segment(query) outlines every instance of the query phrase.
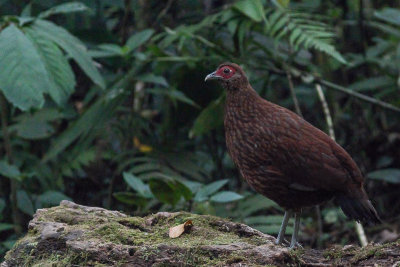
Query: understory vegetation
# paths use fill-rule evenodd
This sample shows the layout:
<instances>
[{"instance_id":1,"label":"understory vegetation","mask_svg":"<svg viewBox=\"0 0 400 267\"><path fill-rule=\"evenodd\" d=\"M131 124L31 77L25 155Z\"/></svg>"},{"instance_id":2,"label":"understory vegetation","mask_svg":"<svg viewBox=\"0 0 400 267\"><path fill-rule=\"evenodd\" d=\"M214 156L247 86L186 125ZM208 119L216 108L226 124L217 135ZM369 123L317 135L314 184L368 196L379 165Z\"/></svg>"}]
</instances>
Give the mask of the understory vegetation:
<instances>
[{"instance_id":1,"label":"understory vegetation","mask_svg":"<svg viewBox=\"0 0 400 267\"><path fill-rule=\"evenodd\" d=\"M58 0L42 1L18 1L0 0L0 103L1 107L0 156L0 259L27 230L27 223L37 209L58 205L63 198L82 204L120 210L139 217L160 211L183 211L227 217L247 224L265 233L276 234L284 213L275 203L255 193L241 178L226 150L223 126L223 108L225 93L217 84L204 84L204 77L224 61L239 63L246 72L252 85L262 97L301 114L306 120L329 134L350 153L366 177L365 187L384 223L374 227L364 228L369 241L386 242L397 239L400 225L400 4L396 1L356 0L352 1L276 0L201 1L105 0L71 2ZM334 203L326 203L319 209L312 208L302 212L301 241L305 247L324 248L334 244L359 243L354 223L349 221Z\"/></svg>"}]
</instances>

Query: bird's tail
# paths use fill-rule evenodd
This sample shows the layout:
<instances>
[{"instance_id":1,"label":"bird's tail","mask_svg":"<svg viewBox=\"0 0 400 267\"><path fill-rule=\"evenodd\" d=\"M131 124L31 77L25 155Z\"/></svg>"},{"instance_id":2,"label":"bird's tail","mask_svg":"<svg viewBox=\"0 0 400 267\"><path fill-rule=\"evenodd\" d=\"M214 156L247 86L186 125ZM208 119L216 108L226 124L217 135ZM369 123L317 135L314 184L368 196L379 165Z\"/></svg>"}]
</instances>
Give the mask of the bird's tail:
<instances>
[{"instance_id":1,"label":"bird's tail","mask_svg":"<svg viewBox=\"0 0 400 267\"><path fill-rule=\"evenodd\" d=\"M373 225L378 224L382 222L377 213L375 209L371 203L368 199L362 199L354 198L347 196L340 196L335 199L345 214L347 216L352 219L356 220L356 221L365 223L369 225Z\"/></svg>"}]
</instances>

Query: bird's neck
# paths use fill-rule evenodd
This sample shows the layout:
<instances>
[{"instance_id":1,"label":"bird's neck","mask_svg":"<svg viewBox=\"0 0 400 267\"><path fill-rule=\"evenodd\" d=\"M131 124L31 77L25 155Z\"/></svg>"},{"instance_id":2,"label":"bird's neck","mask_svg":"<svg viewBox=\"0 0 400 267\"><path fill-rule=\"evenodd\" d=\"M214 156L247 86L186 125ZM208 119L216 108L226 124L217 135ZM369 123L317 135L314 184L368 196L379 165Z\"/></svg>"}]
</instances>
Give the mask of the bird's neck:
<instances>
[{"instance_id":1,"label":"bird's neck","mask_svg":"<svg viewBox=\"0 0 400 267\"><path fill-rule=\"evenodd\" d=\"M248 84L247 86L239 88L230 88L225 91L227 91L226 104L226 109L239 109L246 112L250 112L253 108L255 104L259 101L260 97L254 89Z\"/></svg>"}]
</instances>

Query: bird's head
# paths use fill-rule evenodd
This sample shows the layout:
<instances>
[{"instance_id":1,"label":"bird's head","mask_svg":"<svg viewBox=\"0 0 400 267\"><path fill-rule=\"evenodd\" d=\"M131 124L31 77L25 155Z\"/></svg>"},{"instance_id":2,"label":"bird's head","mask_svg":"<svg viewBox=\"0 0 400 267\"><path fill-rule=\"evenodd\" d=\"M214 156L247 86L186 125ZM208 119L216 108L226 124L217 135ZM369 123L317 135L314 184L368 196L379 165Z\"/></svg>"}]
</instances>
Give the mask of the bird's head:
<instances>
[{"instance_id":1,"label":"bird's head","mask_svg":"<svg viewBox=\"0 0 400 267\"><path fill-rule=\"evenodd\" d=\"M213 80L217 80L224 88L229 89L238 89L248 84L248 81L246 76L244 72L239 65L238 65L234 63L224 63L220 65L219 65L216 71L213 72L209 74L205 77L205 81Z\"/></svg>"}]
</instances>

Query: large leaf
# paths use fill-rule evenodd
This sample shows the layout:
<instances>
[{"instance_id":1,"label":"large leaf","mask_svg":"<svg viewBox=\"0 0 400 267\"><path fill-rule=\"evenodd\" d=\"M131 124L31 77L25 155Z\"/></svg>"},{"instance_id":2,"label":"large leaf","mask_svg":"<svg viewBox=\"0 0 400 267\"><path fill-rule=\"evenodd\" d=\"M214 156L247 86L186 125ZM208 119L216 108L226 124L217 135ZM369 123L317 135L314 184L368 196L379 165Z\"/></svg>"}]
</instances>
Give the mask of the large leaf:
<instances>
[{"instance_id":1,"label":"large leaf","mask_svg":"<svg viewBox=\"0 0 400 267\"><path fill-rule=\"evenodd\" d=\"M167 182L160 179L153 179L149 182L150 188L154 196L160 201L164 203L174 205L180 200L181 196L181 194L176 190L171 182Z\"/></svg>"},{"instance_id":2,"label":"large leaf","mask_svg":"<svg viewBox=\"0 0 400 267\"><path fill-rule=\"evenodd\" d=\"M50 81L44 63L32 42L13 24L11 24L0 33L0 64L1 68L0 75L0 87L8 101L22 110L26 110L32 107L41 107L44 103L44 99L43 94L50 91Z\"/></svg>"},{"instance_id":3,"label":"large leaf","mask_svg":"<svg viewBox=\"0 0 400 267\"><path fill-rule=\"evenodd\" d=\"M251 19L257 22L260 22L265 18L263 6L260 0L242 0L235 3L234 8L241 13L242 13Z\"/></svg>"},{"instance_id":4,"label":"large leaf","mask_svg":"<svg viewBox=\"0 0 400 267\"><path fill-rule=\"evenodd\" d=\"M399 184L400 182L400 169L390 168L386 168L388 169L383 169L371 172L367 174L367 176L368 178L377 180L386 181L386 182Z\"/></svg>"},{"instance_id":5,"label":"large leaf","mask_svg":"<svg viewBox=\"0 0 400 267\"><path fill-rule=\"evenodd\" d=\"M223 125L223 103L224 95L215 100L211 102L200 114L196 119L192 128L189 133L189 137L199 136L219 127Z\"/></svg>"},{"instance_id":6,"label":"large leaf","mask_svg":"<svg viewBox=\"0 0 400 267\"><path fill-rule=\"evenodd\" d=\"M40 18L44 18L57 14L79 12L90 10L87 6L82 3L78 2L67 2L69 3L64 3L53 7L47 10L40 13L39 13L38 17Z\"/></svg>"},{"instance_id":7,"label":"large leaf","mask_svg":"<svg viewBox=\"0 0 400 267\"><path fill-rule=\"evenodd\" d=\"M47 138L52 135L55 131L53 127L49 122L57 119L64 118L65 114L62 113L55 109L49 108L44 108L32 114L28 113L22 114L15 118L18 122L9 127L10 131L16 131L18 136L27 139L38 139Z\"/></svg>"},{"instance_id":8,"label":"large leaf","mask_svg":"<svg viewBox=\"0 0 400 267\"><path fill-rule=\"evenodd\" d=\"M144 184L143 181L138 178L130 173L124 172L123 174L123 178L128 185L134 190L142 196L146 198L152 198L153 196L148 185Z\"/></svg>"},{"instance_id":9,"label":"large leaf","mask_svg":"<svg viewBox=\"0 0 400 267\"><path fill-rule=\"evenodd\" d=\"M155 88L153 89L147 89L147 93L148 92L155 94L165 95L169 97L174 104L176 104L176 101L179 101L188 104L192 106L199 107L195 102L188 97L181 91L175 89L169 90L171 89L165 89Z\"/></svg>"},{"instance_id":10,"label":"large leaf","mask_svg":"<svg viewBox=\"0 0 400 267\"><path fill-rule=\"evenodd\" d=\"M55 191L49 190L51 191L47 191L39 196L37 199L36 204L36 208L49 207L59 205L62 200L73 200L61 192L57 191Z\"/></svg>"},{"instance_id":11,"label":"large leaf","mask_svg":"<svg viewBox=\"0 0 400 267\"><path fill-rule=\"evenodd\" d=\"M221 203L225 203L239 200L243 198L244 197L234 192L228 191L223 191L213 195L210 199L211 201Z\"/></svg>"},{"instance_id":12,"label":"large leaf","mask_svg":"<svg viewBox=\"0 0 400 267\"><path fill-rule=\"evenodd\" d=\"M164 77L155 75L151 73L147 73L136 77L137 80L141 81L146 82L163 85L163 86L167 87L168 85L168 83Z\"/></svg>"},{"instance_id":13,"label":"large leaf","mask_svg":"<svg viewBox=\"0 0 400 267\"><path fill-rule=\"evenodd\" d=\"M11 230L15 227L14 226L13 224L4 223L0 223L0 232L4 231Z\"/></svg>"},{"instance_id":14,"label":"large leaf","mask_svg":"<svg viewBox=\"0 0 400 267\"><path fill-rule=\"evenodd\" d=\"M398 9L386 7L383 10L374 12L375 17L376 17L386 22L388 22L398 26L400 26L400 9Z\"/></svg>"},{"instance_id":15,"label":"large leaf","mask_svg":"<svg viewBox=\"0 0 400 267\"><path fill-rule=\"evenodd\" d=\"M15 179L19 180L21 175L21 174L17 166L13 165L10 165L7 161L3 160L1 160L0 163L0 175L13 179Z\"/></svg>"},{"instance_id":16,"label":"large leaf","mask_svg":"<svg viewBox=\"0 0 400 267\"><path fill-rule=\"evenodd\" d=\"M126 45L129 49L129 51L131 51L135 49L149 40L152 35L153 35L154 31L153 29L146 29L131 36L127 41Z\"/></svg>"},{"instance_id":17,"label":"large leaf","mask_svg":"<svg viewBox=\"0 0 400 267\"><path fill-rule=\"evenodd\" d=\"M80 67L88 76L94 83L98 85L102 88L105 88L105 84L103 79L96 67L86 48L82 42L63 28L58 26L51 22L43 20L38 19L30 25L32 29L40 33L45 38L54 42L67 52L67 54L75 60Z\"/></svg>"},{"instance_id":18,"label":"large leaf","mask_svg":"<svg viewBox=\"0 0 400 267\"><path fill-rule=\"evenodd\" d=\"M65 57L63 53L55 43L45 38L41 32L38 32L27 27L26 32L27 34L35 44L43 62L44 62L46 69L50 82L50 89L49 93L52 98L58 105L62 105L66 103L71 93L73 93L75 85L75 77L66 57Z\"/></svg>"},{"instance_id":19,"label":"large leaf","mask_svg":"<svg viewBox=\"0 0 400 267\"><path fill-rule=\"evenodd\" d=\"M17 191L17 204L18 208L26 214L31 215L31 217L34 213L34 207L31 200L26 191L22 190L18 190L20 191Z\"/></svg>"},{"instance_id":20,"label":"large leaf","mask_svg":"<svg viewBox=\"0 0 400 267\"><path fill-rule=\"evenodd\" d=\"M196 193L194 201L201 202L207 200L208 197L216 192L224 186L228 181L228 179L224 179L222 180L216 181L204 186Z\"/></svg>"},{"instance_id":21,"label":"large leaf","mask_svg":"<svg viewBox=\"0 0 400 267\"><path fill-rule=\"evenodd\" d=\"M123 203L130 205L144 206L146 204L148 200L135 194L131 192L117 192L112 195L117 199L117 200Z\"/></svg>"},{"instance_id":22,"label":"large leaf","mask_svg":"<svg viewBox=\"0 0 400 267\"><path fill-rule=\"evenodd\" d=\"M43 160L47 161L55 157L73 142L80 137L92 132L96 127L103 128L105 124L108 119L113 115L116 109L114 108L120 103L121 97L114 91L110 91L107 95L100 99L89 107L80 118L72 123L55 141L47 152ZM109 99L113 94L114 99Z\"/></svg>"}]
</instances>

